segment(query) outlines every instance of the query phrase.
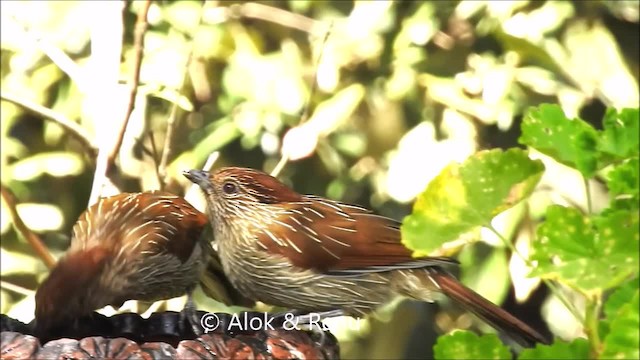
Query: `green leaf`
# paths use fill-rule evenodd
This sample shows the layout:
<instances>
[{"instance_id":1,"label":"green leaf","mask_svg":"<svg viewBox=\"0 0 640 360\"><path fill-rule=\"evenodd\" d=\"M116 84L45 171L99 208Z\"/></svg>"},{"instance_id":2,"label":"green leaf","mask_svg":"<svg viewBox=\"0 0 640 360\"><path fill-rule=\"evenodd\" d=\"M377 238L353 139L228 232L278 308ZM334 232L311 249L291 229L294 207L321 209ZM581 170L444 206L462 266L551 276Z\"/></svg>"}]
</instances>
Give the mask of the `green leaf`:
<instances>
[{"instance_id":1,"label":"green leaf","mask_svg":"<svg viewBox=\"0 0 640 360\"><path fill-rule=\"evenodd\" d=\"M608 298L604 306L604 312L607 319L612 319L618 316L619 311L622 307L628 303L628 302L638 290L639 288L638 278L634 278L629 281L624 285L616 289Z\"/></svg>"},{"instance_id":2,"label":"green leaf","mask_svg":"<svg viewBox=\"0 0 640 360\"><path fill-rule=\"evenodd\" d=\"M620 202L624 202L627 204L626 208L633 209L638 209L638 203L640 187L639 170L639 161L637 157L628 160L617 166L606 175L607 179L607 184L611 193L611 197L615 199L615 204L619 204ZM616 205L617 208L621 208L621 206Z\"/></svg>"},{"instance_id":3,"label":"green leaf","mask_svg":"<svg viewBox=\"0 0 640 360\"><path fill-rule=\"evenodd\" d=\"M638 227L639 223L639 216L638 212L634 212L622 210L608 212L600 216L594 218L595 225L598 230L597 237L597 247L599 254L605 257L612 255L621 255L625 256L624 263L630 264L637 269L639 265L640 240L640 236Z\"/></svg>"},{"instance_id":4,"label":"green leaf","mask_svg":"<svg viewBox=\"0 0 640 360\"><path fill-rule=\"evenodd\" d=\"M415 203L412 214L405 218L402 228L403 244L416 251L415 256L425 256L445 243L454 239L476 227L489 224L493 217L518 203L529 195L541 177L544 167L540 161L530 160L524 150L512 149L505 151L494 149L494 150L478 152L461 164L452 164L446 167L427 187Z\"/></svg>"},{"instance_id":5,"label":"green leaf","mask_svg":"<svg viewBox=\"0 0 640 360\"><path fill-rule=\"evenodd\" d=\"M532 359L585 359L589 358L589 345L587 339L577 339L569 343L557 341L551 345L546 345L538 344L535 348L523 350L518 357L519 360Z\"/></svg>"},{"instance_id":6,"label":"green leaf","mask_svg":"<svg viewBox=\"0 0 640 360\"><path fill-rule=\"evenodd\" d=\"M549 70L556 74L562 74L562 70L553 57L542 47L524 38L511 35L501 30L501 27L496 27L495 35L497 40L507 49L515 52L524 59L523 61L527 63L530 61L541 66L541 67Z\"/></svg>"},{"instance_id":7,"label":"green leaf","mask_svg":"<svg viewBox=\"0 0 640 360\"><path fill-rule=\"evenodd\" d=\"M629 280L624 284L618 288L609 296L604 305L604 311L605 317L599 322L599 333L602 338L610 332L610 326L611 320L616 318L618 316L618 312L633 296L633 294L639 289L638 277L636 276Z\"/></svg>"},{"instance_id":8,"label":"green leaf","mask_svg":"<svg viewBox=\"0 0 640 360\"><path fill-rule=\"evenodd\" d=\"M622 306L616 311L616 316L610 320L610 333L605 337L603 345L602 359L636 359L640 358L640 335L638 331L640 324L640 318L638 309L640 305L640 293L636 288L636 291L626 304Z\"/></svg>"},{"instance_id":9,"label":"green leaf","mask_svg":"<svg viewBox=\"0 0 640 360\"><path fill-rule=\"evenodd\" d=\"M497 336L493 334L480 336L468 331L456 331L456 332L439 337L434 347L434 355L435 359L511 359L511 354L508 348L504 346Z\"/></svg>"},{"instance_id":10,"label":"green leaf","mask_svg":"<svg viewBox=\"0 0 640 360\"><path fill-rule=\"evenodd\" d=\"M319 133L326 134L333 132L338 126L342 124L350 118L357 107L361 102L365 94L365 89L362 85L354 84L341 90L331 98L319 104L307 122L315 124Z\"/></svg>"},{"instance_id":11,"label":"green leaf","mask_svg":"<svg viewBox=\"0 0 640 360\"><path fill-rule=\"evenodd\" d=\"M539 263L532 275L548 278L558 278L567 284L582 291L603 290L616 286L632 274L637 273L639 264L639 256L638 213L624 210L610 211L592 219L584 216L576 209L555 205L548 208L545 223L538 228L538 240L533 243L534 253L531 258Z\"/></svg>"},{"instance_id":12,"label":"green leaf","mask_svg":"<svg viewBox=\"0 0 640 360\"><path fill-rule=\"evenodd\" d=\"M615 109L609 108L603 120L603 129L598 146L599 150L611 156L616 160L628 158L632 156L637 156L639 152L640 137L639 114L638 109L624 109L618 112Z\"/></svg>"},{"instance_id":13,"label":"green leaf","mask_svg":"<svg viewBox=\"0 0 640 360\"><path fill-rule=\"evenodd\" d=\"M36 179L44 174L48 174L55 177L78 176L84 171L84 162L81 156L75 153L57 151L36 154L25 158L14 163L9 168L9 172L13 180L22 181L30 181Z\"/></svg>"},{"instance_id":14,"label":"green leaf","mask_svg":"<svg viewBox=\"0 0 640 360\"><path fill-rule=\"evenodd\" d=\"M522 125L522 134L518 142L532 147L566 165L576 168L587 177L593 176L598 168L598 154L597 150L598 138L598 133L592 126L580 119L571 119L567 118L560 107L556 105L543 104L536 108L530 108L525 115Z\"/></svg>"},{"instance_id":15,"label":"green leaf","mask_svg":"<svg viewBox=\"0 0 640 360\"><path fill-rule=\"evenodd\" d=\"M37 273L40 260L33 256L28 254L24 254L3 249L0 249L0 267L3 276L9 276L17 274L32 274Z\"/></svg>"}]
</instances>

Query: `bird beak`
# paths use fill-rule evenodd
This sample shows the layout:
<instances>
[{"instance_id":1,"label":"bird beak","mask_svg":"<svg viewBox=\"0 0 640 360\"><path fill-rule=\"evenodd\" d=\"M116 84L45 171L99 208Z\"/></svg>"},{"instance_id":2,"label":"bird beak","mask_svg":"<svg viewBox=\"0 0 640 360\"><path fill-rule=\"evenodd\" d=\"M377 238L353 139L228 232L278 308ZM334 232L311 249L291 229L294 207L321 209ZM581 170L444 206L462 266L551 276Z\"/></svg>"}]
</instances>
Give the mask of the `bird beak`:
<instances>
[{"instance_id":1,"label":"bird beak","mask_svg":"<svg viewBox=\"0 0 640 360\"><path fill-rule=\"evenodd\" d=\"M191 170L183 172L183 175L192 182L197 185L202 189L207 192L212 189L212 185L209 179L209 173L202 170L193 169Z\"/></svg>"}]
</instances>

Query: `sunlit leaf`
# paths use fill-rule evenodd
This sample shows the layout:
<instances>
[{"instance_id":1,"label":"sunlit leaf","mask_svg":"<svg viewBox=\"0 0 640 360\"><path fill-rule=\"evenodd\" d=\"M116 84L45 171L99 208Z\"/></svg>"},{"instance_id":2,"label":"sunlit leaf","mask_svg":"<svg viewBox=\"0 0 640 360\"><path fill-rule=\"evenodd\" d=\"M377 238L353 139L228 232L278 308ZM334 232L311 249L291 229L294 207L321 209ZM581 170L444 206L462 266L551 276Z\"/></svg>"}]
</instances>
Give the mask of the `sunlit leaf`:
<instances>
[{"instance_id":1,"label":"sunlit leaf","mask_svg":"<svg viewBox=\"0 0 640 360\"><path fill-rule=\"evenodd\" d=\"M629 299L632 299L635 293L637 292L640 285L637 277L634 277L618 288L608 296L604 305L604 310L605 318L600 321L600 334L609 334L611 322L614 319L618 318L620 309L629 303Z\"/></svg>"},{"instance_id":2,"label":"sunlit leaf","mask_svg":"<svg viewBox=\"0 0 640 360\"><path fill-rule=\"evenodd\" d=\"M564 46L564 51L556 51L557 57L561 57L563 70L579 83L579 88L590 92L599 94L598 97L605 99L613 106L620 107L626 107L637 106L639 97L638 82L633 70L624 57L623 50L625 46L617 41L616 36L612 32L613 28L607 26L605 21L594 21L584 18L578 18L566 23L566 29L561 40Z\"/></svg>"},{"instance_id":3,"label":"sunlit leaf","mask_svg":"<svg viewBox=\"0 0 640 360\"><path fill-rule=\"evenodd\" d=\"M19 214L27 227L36 232L51 231L55 231L60 230L64 222L64 216L60 208L52 204L36 203L19 203L16 208Z\"/></svg>"},{"instance_id":4,"label":"sunlit leaf","mask_svg":"<svg viewBox=\"0 0 640 360\"><path fill-rule=\"evenodd\" d=\"M628 299L627 303L619 308L615 317L612 318L610 324L610 333L604 338L603 351L601 357L604 359L636 359L640 358L640 334L638 330L640 326L640 318L639 314L640 300L640 292L636 289L634 294Z\"/></svg>"},{"instance_id":5,"label":"sunlit leaf","mask_svg":"<svg viewBox=\"0 0 640 360\"><path fill-rule=\"evenodd\" d=\"M24 254L7 250L2 248L0 251L0 267L2 275L4 276L16 274L25 274L23 273L31 274L36 273L40 260L31 255Z\"/></svg>"},{"instance_id":6,"label":"sunlit leaf","mask_svg":"<svg viewBox=\"0 0 640 360\"><path fill-rule=\"evenodd\" d=\"M571 342L556 341L551 345L546 345L538 344L535 348L523 350L518 357L519 360L530 359L565 359L569 360L580 359L585 359L589 358L589 344L587 340L578 338Z\"/></svg>"},{"instance_id":7,"label":"sunlit leaf","mask_svg":"<svg viewBox=\"0 0 640 360\"><path fill-rule=\"evenodd\" d=\"M435 359L511 359L511 354L508 348L502 344L499 338L495 335L491 334L480 336L468 331L456 331L456 332L439 337L433 349Z\"/></svg>"},{"instance_id":8,"label":"sunlit leaf","mask_svg":"<svg viewBox=\"0 0 640 360\"><path fill-rule=\"evenodd\" d=\"M156 91L151 92L150 95L154 95L167 101L177 105L181 109L188 112L191 112L195 109L189 98L175 91L170 89L164 88L165 89L160 89Z\"/></svg>"},{"instance_id":9,"label":"sunlit leaf","mask_svg":"<svg viewBox=\"0 0 640 360\"><path fill-rule=\"evenodd\" d=\"M611 156L615 159L624 159L633 156L638 156L639 150L640 126L639 113L637 108L635 109L624 109L618 113L615 109L608 109L603 121L603 131L598 146L599 150Z\"/></svg>"},{"instance_id":10,"label":"sunlit leaf","mask_svg":"<svg viewBox=\"0 0 640 360\"><path fill-rule=\"evenodd\" d=\"M607 174L607 184L613 198L623 200L626 198L630 201L626 202L631 205L633 210L638 208L638 200L640 188L639 164L639 160L637 157L628 160L617 166Z\"/></svg>"},{"instance_id":11,"label":"sunlit leaf","mask_svg":"<svg viewBox=\"0 0 640 360\"><path fill-rule=\"evenodd\" d=\"M604 312L607 319L612 319L618 316L618 313L622 307L629 303L629 299L632 299L634 295L638 291L639 287L638 279L634 278L629 281L624 285L620 287L615 291L608 297L604 306Z\"/></svg>"},{"instance_id":12,"label":"sunlit leaf","mask_svg":"<svg viewBox=\"0 0 640 360\"><path fill-rule=\"evenodd\" d=\"M533 243L535 254L531 257L538 262L538 267L533 271L532 275L559 279L583 291L604 290L621 283L630 274L637 273L639 253L638 214L622 210L609 212L592 219L583 215L576 209L555 205L548 208L545 223L538 228L538 240Z\"/></svg>"},{"instance_id":13,"label":"sunlit leaf","mask_svg":"<svg viewBox=\"0 0 640 360\"><path fill-rule=\"evenodd\" d=\"M518 142L532 147L541 152L552 157L559 162L576 168L584 175L589 177L593 175L597 169L598 163L597 143L598 135L597 131L583 120L567 118L561 108L557 105L543 104L536 108L530 108L523 119L521 136Z\"/></svg>"},{"instance_id":14,"label":"sunlit leaf","mask_svg":"<svg viewBox=\"0 0 640 360\"><path fill-rule=\"evenodd\" d=\"M28 323L32 321L34 317L35 300L35 296L27 296L20 301L14 304L11 309L6 315L10 317L24 323Z\"/></svg>"},{"instance_id":15,"label":"sunlit leaf","mask_svg":"<svg viewBox=\"0 0 640 360\"><path fill-rule=\"evenodd\" d=\"M365 93L364 87L358 84L354 84L340 91L330 99L325 101L318 106L306 124L314 129L319 134L325 135L330 133L350 117L355 109L362 100Z\"/></svg>"},{"instance_id":16,"label":"sunlit leaf","mask_svg":"<svg viewBox=\"0 0 640 360\"><path fill-rule=\"evenodd\" d=\"M75 176L81 174L84 170L84 164L81 155L69 152L49 152L36 154L18 161L11 165L10 170L13 179L19 181L27 181L32 180L46 173L54 177Z\"/></svg>"},{"instance_id":17,"label":"sunlit leaf","mask_svg":"<svg viewBox=\"0 0 640 360\"><path fill-rule=\"evenodd\" d=\"M10 305L10 297L9 292L3 289L1 290L0 291L0 310L2 314L4 314L9 311Z\"/></svg>"},{"instance_id":18,"label":"sunlit leaf","mask_svg":"<svg viewBox=\"0 0 640 360\"><path fill-rule=\"evenodd\" d=\"M464 233L476 227L489 224L493 217L518 203L529 195L541 177L544 168L541 162L530 160L525 152L519 149L503 151L497 149L477 153L461 164L451 164L440 173L428 186L415 203L413 213L405 218L402 228L403 244L416 251L415 256L426 255L448 241L454 240Z\"/></svg>"},{"instance_id":19,"label":"sunlit leaf","mask_svg":"<svg viewBox=\"0 0 640 360\"><path fill-rule=\"evenodd\" d=\"M522 57L545 69L553 71L555 73L563 73L554 59L544 48L533 43L528 40L508 34L498 28L495 34L497 39L504 45L506 49L512 50L518 53Z\"/></svg>"},{"instance_id":20,"label":"sunlit leaf","mask_svg":"<svg viewBox=\"0 0 640 360\"><path fill-rule=\"evenodd\" d=\"M195 27L198 25L202 7L200 3L196 1L178 1L180 2L171 3L165 8L163 14L168 22L174 27L179 30L188 33L193 32Z\"/></svg>"}]
</instances>

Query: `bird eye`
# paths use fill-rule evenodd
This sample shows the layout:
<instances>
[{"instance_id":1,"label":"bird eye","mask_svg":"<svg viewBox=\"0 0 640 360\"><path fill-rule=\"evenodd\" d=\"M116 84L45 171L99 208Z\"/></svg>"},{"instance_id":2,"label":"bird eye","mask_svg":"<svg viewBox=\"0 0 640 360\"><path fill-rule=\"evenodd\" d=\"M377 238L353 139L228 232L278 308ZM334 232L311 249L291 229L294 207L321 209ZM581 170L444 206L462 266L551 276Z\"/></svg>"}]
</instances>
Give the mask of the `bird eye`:
<instances>
[{"instance_id":1,"label":"bird eye","mask_svg":"<svg viewBox=\"0 0 640 360\"><path fill-rule=\"evenodd\" d=\"M229 195L236 194L238 191L237 185L235 183L227 181L223 184L222 189L224 193Z\"/></svg>"}]
</instances>

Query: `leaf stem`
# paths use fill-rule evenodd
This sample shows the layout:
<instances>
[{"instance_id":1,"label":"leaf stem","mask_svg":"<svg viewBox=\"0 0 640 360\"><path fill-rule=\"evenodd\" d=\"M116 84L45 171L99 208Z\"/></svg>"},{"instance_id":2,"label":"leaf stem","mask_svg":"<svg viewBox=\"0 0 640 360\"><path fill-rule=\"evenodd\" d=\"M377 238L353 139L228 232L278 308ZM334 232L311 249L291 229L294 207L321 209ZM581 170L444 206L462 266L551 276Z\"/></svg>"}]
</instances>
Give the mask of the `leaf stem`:
<instances>
[{"instance_id":1,"label":"leaf stem","mask_svg":"<svg viewBox=\"0 0 640 360\"><path fill-rule=\"evenodd\" d=\"M548 286L555 295L572 314L579 321L584 324L585 320L581 314L561 292L557 285L553 281L546 279L540 279L544 284ZM526 257L491 224L489 223L487 227L489 229L499 237L506 245L509 249L523 260L528 267L534 268L534 266L530 260Z\"/></svg>"},{"instance_id":2,"label":"leaf stem","mask_svg":"<svg viewBox=\"0 0 640 360\"><path fill-rule=\"evenodd\" d=\"M587 203L587 214L591 214L592 212L592 200L590 191L589 186L589 180L585 177L583 175L583 180L585 188Z\"/></svg>"},{"instance_id":3,"label":"leaf stem","mask_svg":"<svg viewBox=\"0 0 640 360\"><path fill-rule=\"evenodd\" d=\"M598 329L598 322L601 306L601 296L598 294L587 297L586 314L585 329L590 345L590 358L595 359L599 358L599 356L601 349L601 341Z\"/></svg>"}]
</instances>

